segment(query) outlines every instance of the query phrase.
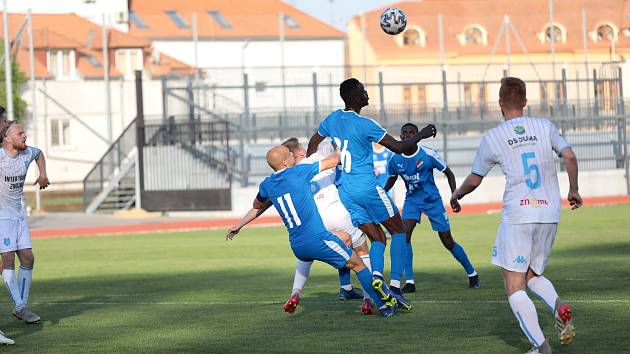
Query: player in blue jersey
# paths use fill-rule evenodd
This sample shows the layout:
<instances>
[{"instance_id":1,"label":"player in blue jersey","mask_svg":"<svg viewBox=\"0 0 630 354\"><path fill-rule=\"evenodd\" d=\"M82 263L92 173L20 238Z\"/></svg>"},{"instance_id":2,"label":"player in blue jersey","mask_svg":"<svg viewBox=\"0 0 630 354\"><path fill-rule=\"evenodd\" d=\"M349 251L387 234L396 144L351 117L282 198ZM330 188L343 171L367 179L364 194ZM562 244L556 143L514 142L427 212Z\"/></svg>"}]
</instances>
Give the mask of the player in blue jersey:
<instances>
[{"instance_id":1,"label":"player in blue jersey","mask_svg":"<svg viewBox=\"0 0 630 354\"><path fill-rule=\"evenodd\" d=\"M378 185L383 188L388 180L389 176L387 169L387 165L389 161L393 155L393 153L383 146L379 144L373 144L373 156L374 170Z\"/></svg>"},{"instance_id":2,"label":"player in blue jersey","mask_svg":"<svg viewBox=\"0 0 630 354\"><path fill-rule=\"evenodd\" d=\"M351 214L352 220L371 240L370 255L375 285L383 284L384 252L387 238L379 224L383 224L392 236L391 253L391 276L390 288L398 300L399 306L407 310L411 310L411 305L402 295L400 284L404 266L406 236L400 215L382 187L378 186L374 172L372 143L379 143L395 153L410 152L421 139L436 136L436 127L430 124L410 140L398 141L386 132L376 121L360 115L361 109L368 105L369 98L363 85L357 80L353 78L340 83L340 95L345 104L345 108L332 112L321 122L317 131L310 139L307 152L308 157L314 153L319 145L326 137L330 137L335 145L340 149L341 159L340 176L337 183L341 200Z\"/></svg>"},{"instance_id":3,"label":"player in blue jersey","mask_svg":"<svg viewBox=\"0 0 630 354\"><path fill-rule=\"evenodd\" d=\"M438 189L434 181L433 170L437 169L446 175L452 193L456 188L456 181L453 173L435 151L423 146L417 146L413 154L396 154L389 160L388 171L390 176L384 189L391 190L399 175L403 178L407 191L402 216L407 235L405 266L405 274L406 282L403 292L415 292L415 287L413 271L413 255L411 237L416 224L420 222L422 213L426 215L431 223L432 229L437 232L443 245L464 268L468 276L470 288L479 288L478 274L470 262L465 251L452 237L448 218ZM402 125L400 138L406 140L411 138L418 133L418 127L412 123ZM458 212L462 209L457 204L453 206L453 211Z\"/></svg>"},{"instance_id":4,"label":"player in blue jersey","mask_svg":"<svg viewBox=\"0 0 630 354\"><path fill-rule=\"evenodd\" d=\"M289 233L289 240L294 255L299 259L306 262L317 260L325 262L338 269L343 267L347 267L355 272L364 289L368 291L384 317L393 315L397 300L391 293L385 284L372 282L372 276L358 255L345 245L342 240L325 229L323 222L319 214L312 195L310 180L321 171L335 167L339 162L339 157L335 155L313 164L303 164L295 165L295 160L288 148L284 146L277 146L268 151L266 157L269 164L275 172L261 182L258 194L253 203L253 209L262 209L267 201L271 201L281 217ZM226 234L226 239L232 239L238 232L238 228Z\"/></svg>"}]
</instances>

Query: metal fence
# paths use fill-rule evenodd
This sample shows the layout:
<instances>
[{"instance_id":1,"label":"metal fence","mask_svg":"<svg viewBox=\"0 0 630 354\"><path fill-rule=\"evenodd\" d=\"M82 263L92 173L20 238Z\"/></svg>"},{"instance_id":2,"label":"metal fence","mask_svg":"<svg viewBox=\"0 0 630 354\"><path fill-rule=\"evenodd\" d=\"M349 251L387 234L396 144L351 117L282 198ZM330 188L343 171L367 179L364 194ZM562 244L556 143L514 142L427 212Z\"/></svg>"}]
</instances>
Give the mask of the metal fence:
<instances>
[{"instance_id":1,"label":"metal fence","mask_svg":"<svg viewBox=\"0 0 630 354\"><path fill-rule=\"evenodd\" d=\"M270 171L263 157L268 148L290 137L297 137L305 144L320 122L330 112L341 107L342 103L338 96L338 84L344 79L353 75L362 78L370 96L370 104L360 113L375 119L396 137L401 125L410 121L422 125L430 123L436 124L440 132L437 138L422 142L439 151L457 174L467 173L483 133L501 122L501 113L496 101L501 77L509 74L500 66L467 65L444 68L427 65L421 66L284 68L228 69L209 69L201 79L185 78L164 79L163 86L165 102L163 118L176 113L193 121L203 115L230 122L233 151L233 177L243 185L255 184ZM566 64L555 76L551 71L526 65L513 66L511 73L523 78L527 85L529 97L525 115L550 118L573 146L580 159L580 170L591 170L627 168L627 130L630 102L623 100L623 75L619 63ZM420 95L420 99L404 95Z\"/></svg>"}]
</instances>

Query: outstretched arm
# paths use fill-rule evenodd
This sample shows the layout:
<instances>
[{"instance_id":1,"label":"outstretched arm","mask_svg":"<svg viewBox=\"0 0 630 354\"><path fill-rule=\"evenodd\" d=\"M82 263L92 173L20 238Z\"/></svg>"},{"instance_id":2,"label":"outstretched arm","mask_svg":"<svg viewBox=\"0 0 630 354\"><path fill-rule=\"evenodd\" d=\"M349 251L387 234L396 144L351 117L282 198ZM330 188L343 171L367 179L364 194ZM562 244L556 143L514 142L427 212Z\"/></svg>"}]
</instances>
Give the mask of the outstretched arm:
<instances>
[{"instance_id":1,"label":"outstretched arm","mask_svg":"<svg viewBox=\"0 0 630 354\"><path fill-rule=\"evenodd\" d=\"M311 155L316 152L319 145L319 144L326 138L322 136L317 132L315 132L311 138L310 138L307 149L307 158Z\"/></svg>"},{"instance_id":2,"label":"outstretched arm","mask_svg":"<svg viewBox=\"0 0 630 354\"><path fill-rule=\"evenodd\" d=\"M264 213L272 204L270 200L266 200L265 202L261 202L256 198L255 198L252 209L249 210L238 223L229 229L226 235L226 240L231 240L239 233L240 229Z\"/></svg>"},{"instance_id":3,"label":"outstretched arm","mask_svg":"<svg viewBox=\"0 0 630 354\"><path fill-rule=\"evenodd\" d=\"M578 191L578 166L577 159L573 150L569 147L562 150L561 154L569 179L569 187L568 200L571 206L572 210L576 209L582 206L583 202L581 197Z\"/></svg>"},{"instance_id":4,"label":"outstretched arm","mask_svg":"<svg viewBox=\"0 0 630 354\"><path fill-rule=\"evenodd\" d=\"M450 202L451 206L455 210L455 206L460 204L457 201L461 199L465 196L473 191L482 183L483 177L473 173L469 174L461 186L453 192Z\"/></svg>"},{"instance_id":5,"label":"outstretched arm","mask_svg":"<svg viewBox=\"0 0 630 354\"><path fill-rule=\"evenodd\" d=\"M425 127L419 132L410 139L405 140L401 141L397 140L387 133L378 143L384 146L393 152L397 154L405 153L408 154L412 154L416 148L419 141L431 137L435 137L437 132L436 127L432 124L430 124Z\"/></svg>"},{"instance_id":6,"label":"outstretched arm","mask_svg":"<svg viewBox=\"0 0 630 354\"><path fill-rule=\"evenodd\" d=\"M33 184L35 185L39 184L40 190L46 188L50 183L47 177L46 166L46 161L43 152L40 151L36 161L39 171L39 176L35 183Z\"/></svg>"},{"instance_id":7,"label":"outstretched arm","mask_svg":"<svg viewBox=\"0 0 630 354\"><path fill-rule=\"evenodd\" d=\"M319 170L320 172L328 169L336 167L339 163L340 160L339 151L338 149L335 149L335 153L328 157L320 161L319 162L320 166Z\"/></svg>"},{"instance_id":8,"label":"outstretched arm","mask_svg":"<svg viewBox=\"0 0 630 354\"><path fill-rule=\"evenodd\" d=\"M385 192L386 191L389 191L394 185L396 181L398 176L397 175L393 175L389 177L384 187Z\"/></svg>"}]
</instances>

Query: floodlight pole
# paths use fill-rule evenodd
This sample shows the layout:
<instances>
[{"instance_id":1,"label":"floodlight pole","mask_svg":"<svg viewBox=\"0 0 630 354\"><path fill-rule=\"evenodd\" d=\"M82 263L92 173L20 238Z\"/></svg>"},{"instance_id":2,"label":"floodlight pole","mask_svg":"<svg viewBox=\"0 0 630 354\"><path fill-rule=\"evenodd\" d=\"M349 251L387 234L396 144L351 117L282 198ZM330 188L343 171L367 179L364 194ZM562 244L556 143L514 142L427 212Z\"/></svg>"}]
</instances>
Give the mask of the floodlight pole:
<instances>
[{"instance_id":1,"label":"floodlight pole","mask_svg":"<svg viewBox=\"0 0 630 354\"><path fill-rule=\"evenodd\" d=\"M13 95L12 88L12 79L11 62L10 53L9 38L8 21L7 0L3 0L3 32L4 36L5 74L5 87L7 103L7 118L9 121L14 120Z\"/></svg>"},{"instance_id":2,"label":"floodlight pole","mask_svg":"<svg viewBox=\"0 0 630 354\"><path fill-rule=\"evenodd\" d=\"M555 68L556 64L556 51L555 44L556 38L555 34L554 13L553 0L548 0L548 9L550 25L550 32L551 37L550 44L550 48L552 59L552 78L555 82L556 76L556 72ZM543 35L544 37L544 32Z\"/></svg>"},{"instance_id":3,"label":"floodlight pole","mask_svg":"<svg viewBox=\"0 0 630 354\"><path fill-rule=\"evenodd\" d=\"M105 86L105 104L106 108L107 130L107 138L110 145L113 141L112 122L110 88L109 65L108 42L107 24L106 22L107 18L105 12L102 15L102 42L103 64L103 74Z\"/></svg>"},{"instance_id":4,"label":"floodlight pole","mask_svg":"<svg viewBox=\"0 0 630 354\"><path fill-rule=\"evenodd\" d=\"M34 136L35 146L39 146L38 117L37 118L36 90L35 71L33 34L32 15L31 9L28 9L27 13L27 17L29 37L29 62L31 98L31 117ZM35 192L36 198L36 210L41 210L41 200L40 189L36 188Z\"/></svg>"},{"instance_id":5,"label":"floodlight pole","mask_svg":"<svg viewBox=\"0 0 630 354\"><path fill-rule=\"evenodd\" d=\"M587 17L586 9L582 7L581 15L582 13L582 33L583 49L584 59L585 75L587 87L587 106L590 110L591 97L590 84L589 74L588 55L588 45L586 23Z\"/></svg>"}]
</instances>

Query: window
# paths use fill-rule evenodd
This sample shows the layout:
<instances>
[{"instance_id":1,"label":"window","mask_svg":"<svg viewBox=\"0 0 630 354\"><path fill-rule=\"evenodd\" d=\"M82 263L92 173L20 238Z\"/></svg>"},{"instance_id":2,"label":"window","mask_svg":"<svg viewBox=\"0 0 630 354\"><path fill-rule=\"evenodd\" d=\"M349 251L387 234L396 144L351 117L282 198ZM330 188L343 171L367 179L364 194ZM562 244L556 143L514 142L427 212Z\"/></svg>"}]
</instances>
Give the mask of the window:
<instances>
[{"instance_id":1,"label":"window","mask_svg":"<svg viewBox=\"0 0 630 354\"><path fill-rule=\"evenodd\" d=\"M466 107L485 106L486 100L486 93L485 86L480 83L464 83L464 103Z\"/></svg>"},{"instance_id":2,"label":"window","mask_svg":"<svg viewBox=\"0 0 630 354\"><path fill-rule=\"evenodd\" d=\"M52 119L50 127L51 129L51 146L56 147L62 147L70 145L70 121L63 119Z\"/></svg>"},{"instance_id":3,"label":"window","mask_svg":"<svg viewBox=\"0 0 630 354\"><path fill-rule=\"evenodd\" d=\"M547 28L545 28L545 42L549 43L553 40L555 42L564 42L564 31L559 27L555 25L551 25L553 26L547 26Z\"/></svg>"},{"instance_id":4,"label":"window","mask_svg":"<svg viewBox=\"0 0 630 354\"><path fill-rule=\"evenodd\" d=\"M139 16L139 15L132 11L130 11L129 14L129 18L131 23L135 26L140 29L147 29L149 28L146 24Z\"/></svg>"},{"instance_id":5,"label":"window","mask_svg":"<svg viewBox=\"0 0 630 354\"><path fill-rule=\"evenodd\" d=\"M143 70L143 54L141 49L120 49L115 51L115 64L116 68L121 74L127 78L133 78L136 70Z\"/></svg>"},{"instance_id":6,"label":"window","mask_svg":"<svg viewBox=\"0 0 630 354\"><path fill-rule=\"evenodd\" d=\"M482 32L479 28L475 27L471 27L467 29L466 30L464 34L465 38L465 44L483 44L484 42L484 37Z\"/></svg>"},{"instance_id":7,"label":"window","mask_svg":"<svg viewBox=\"0 0 630 354\"><path fill-rule=\"evenodd\" d=\"M59 50L50 50L48 53L48 71L58 79L69 78L74 78L76 74L75 54L74 50L66 49L61 49Z\"/></svg>"},{"instance_id":8,"label":"window","mask_svg":"<svg viewBox=\"0 0 630 354\"><path fill-rule=\"evenodd\" d=\"M599 26L598 25L596 32L596 37L597 41L611 41L611 42L616 40L616 32L614 28L609 24L604 24Z\"/></svg>"},{"instance_id":9,"label":"window","mask_svg":"<svg viewBox=\"0 0 630 354\"><path fill-rule=\"evenodd\" d=\"M219 11L209 11L208 13L214 20L214 21L218 23L221 28L227 29L232 28L232 26L222 15Z\"/></svg>"},{"instance_id":10,"label":"window","mask_svg":"<svg viewBox=\"0 0 630 354\"><path fill-rule=\"evenodd\" d=\"M186 29L190 28L189 24L183 19L177 11L165 11L166 15L176 24L178 28L185 29Z\"/></svg>"},{"instance_id":11,"label":"window","mask_svg":"<svg viewBox=\"0 0 630 354\"><path fill-rule=\"evenodd\" d=\"M415 46L420 45L421 41L420 34L418 30L414 29L410 29L406 31L405 31L403 35L403 45L408 46Z\"/></svg>"},{"instance_id":12,"label":"window","mask_svg":"<svg viewBox=\"0 0 630 354\"><path fill-rule=\"evenodd\" d=\"M287 26L292 29L296 29L300 28L300 25L289 15L285 15L284 18L284 20Z\"/></svg>"},{"instance_id":13,"label":"window","mask_svg":"<svg viewBox=\"0 0 630 354\"><path fill-rule=\"evenodd\" d=\"M403 85L403 104L408 107L411 111L416 112L425 112L427 107L426 85Z\"/></svg>"}]
</instances>

